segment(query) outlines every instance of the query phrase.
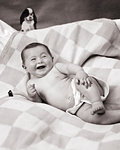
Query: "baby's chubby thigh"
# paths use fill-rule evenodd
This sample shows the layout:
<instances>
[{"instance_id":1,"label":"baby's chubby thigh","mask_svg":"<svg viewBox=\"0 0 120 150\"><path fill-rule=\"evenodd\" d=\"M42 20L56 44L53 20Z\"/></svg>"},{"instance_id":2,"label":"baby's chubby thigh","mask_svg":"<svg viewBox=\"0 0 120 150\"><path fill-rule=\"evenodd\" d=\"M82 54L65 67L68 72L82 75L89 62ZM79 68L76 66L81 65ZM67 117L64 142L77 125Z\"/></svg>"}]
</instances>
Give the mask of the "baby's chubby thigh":
<instances>
[{"instance_id":1,"label":"baby's chubby thigh","mask_svg":"<svg viewBox=\"0 0 120 150\"><path fill-rule=\"evenodd\" d=\"M99 101L101 99L101 95L103 95L103 92L101 88L97 82L94 78L90 78L92 79L92 83L90 87L86 88L86 86L82 84L77 84L79 83L75 82L76 89L83 95L84 95L85 99L88 99L86 100L90 101L90 103L93 103L95 101Z\"/></svg>"}]
</instances>

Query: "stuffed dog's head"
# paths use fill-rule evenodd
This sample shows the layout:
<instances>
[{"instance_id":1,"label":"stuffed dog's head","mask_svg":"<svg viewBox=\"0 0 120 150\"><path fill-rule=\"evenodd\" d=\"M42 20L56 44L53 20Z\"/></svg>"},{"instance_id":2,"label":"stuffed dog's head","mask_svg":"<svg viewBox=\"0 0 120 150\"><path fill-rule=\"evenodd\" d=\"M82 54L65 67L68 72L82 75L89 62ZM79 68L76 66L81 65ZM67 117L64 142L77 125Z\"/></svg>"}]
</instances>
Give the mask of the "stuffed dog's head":
<instances>
[{"instance_id":1,"label":"stuffed dog's head","mask_svg":"<svg viewBox=\"0 0 120 150\"><path fill-rule=\"evenodd\" d=\"M28 23L33 22L35 23L33 23L34 29L36 29L37 19L37 18L33 9L31 8L26 8L22 13L20 17L20 25L22 25L24 21L25 22L30 22Z\"/></svg>"}]
</instances>

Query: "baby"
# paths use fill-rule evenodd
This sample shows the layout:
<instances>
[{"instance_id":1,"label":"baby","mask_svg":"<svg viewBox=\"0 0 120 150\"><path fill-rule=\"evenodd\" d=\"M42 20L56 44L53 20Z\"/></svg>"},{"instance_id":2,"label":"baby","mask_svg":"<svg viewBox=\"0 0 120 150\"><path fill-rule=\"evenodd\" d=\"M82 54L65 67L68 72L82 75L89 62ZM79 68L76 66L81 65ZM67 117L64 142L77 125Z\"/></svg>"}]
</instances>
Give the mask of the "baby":
<instances>
[{"instance_id":1,"label":"baby","mask_svg":"<svg viewBox=\"0 0 120 150\"><path fill-rule=\"evenodd\" d=\"M27 91L31 101L38 102L43 102L47 103L64 111L66 111L72 114L76 115L82 119L88 122L94 123L107 124L118 121L118 117L115 119L115 112L111 113L111 111L106 110L106 112L105 113L105 108L103 104L103 100L105 99L108 94L109 90L109 87L102 81L88 75L83 69L83 68L78 65L77 65L70 63L58 63L54 64L52 55L50 51L46 45L39 43L31 43L24 48L21 54L22 61L23 65L22 65L29 75L30 79L27 83ZM112 119L111 120L112 115L114 118Z\"/></svg>"}]
</instances>

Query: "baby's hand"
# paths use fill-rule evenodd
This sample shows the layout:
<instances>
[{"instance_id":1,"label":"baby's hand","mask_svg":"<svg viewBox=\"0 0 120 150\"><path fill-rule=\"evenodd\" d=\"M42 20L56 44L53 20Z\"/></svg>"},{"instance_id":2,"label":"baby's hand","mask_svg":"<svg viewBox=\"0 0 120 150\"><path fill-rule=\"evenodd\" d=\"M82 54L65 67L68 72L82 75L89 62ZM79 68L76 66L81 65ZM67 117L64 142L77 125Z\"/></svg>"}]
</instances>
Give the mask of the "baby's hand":
<instances>
[{"instance_id":1,"label":"baby's hand","mask_svg":"<svg viewBox=\"0 0 120 150\"><path fill-rule=\"evenodd\" d=\"M80 84L85 86L87 88L91 87L92 82L91 77L88 76L87 73L83 72L85 71L81 71L77 73L76 76L76 82L79 86Z\"/></svg>"},{"instance_id":2,"label":"baby's hand","mask_svg":"<svg viewBox=\"0 0 120 150\"><path fill-rule=\"evenodd\" d=\"M35 97L37 93L37 92L35 88L35 84L28 84L27 87L27 91L30 97Z\"/></svg>"}]
</instances>

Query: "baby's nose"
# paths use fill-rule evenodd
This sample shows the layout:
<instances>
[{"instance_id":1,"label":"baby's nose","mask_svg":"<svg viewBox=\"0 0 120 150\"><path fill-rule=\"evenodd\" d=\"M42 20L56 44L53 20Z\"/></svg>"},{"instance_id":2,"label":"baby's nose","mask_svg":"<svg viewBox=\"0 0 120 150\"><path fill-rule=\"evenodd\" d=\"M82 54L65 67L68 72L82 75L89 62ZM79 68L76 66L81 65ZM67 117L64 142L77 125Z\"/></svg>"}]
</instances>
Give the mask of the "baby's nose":
<instances>
[{"instance_id":1,"label":"baby's nose","mask_svg":"<svg viewBox=\"0 0 120 150\"><path fill-rule=\"evenodd\" d=\"M37 63L42 63L42 59L41 58L37 58Z\"/></svg>"}]
</instances>

